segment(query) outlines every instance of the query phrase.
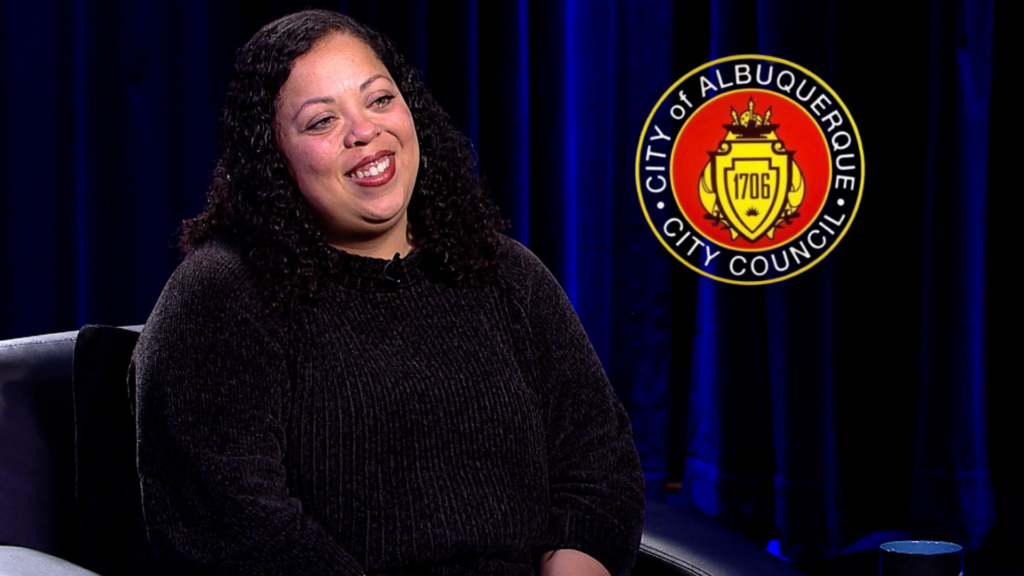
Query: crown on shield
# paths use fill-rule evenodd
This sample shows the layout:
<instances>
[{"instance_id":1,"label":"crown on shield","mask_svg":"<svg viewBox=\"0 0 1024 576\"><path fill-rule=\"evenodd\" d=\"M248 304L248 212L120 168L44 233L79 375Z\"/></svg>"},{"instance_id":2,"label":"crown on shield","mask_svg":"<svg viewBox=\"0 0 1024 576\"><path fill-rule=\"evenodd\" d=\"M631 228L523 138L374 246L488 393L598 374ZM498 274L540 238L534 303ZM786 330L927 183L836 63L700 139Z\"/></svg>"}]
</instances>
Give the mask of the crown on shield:
<instances>
[{"instance_id":1,"label":"crown on shield","mask_svg":"<svg viewBox=\"0 0 1024 576\"><path fill-rule=\"evenodd\" d=\"M732 241L741 236L752 243L764 237L773 239L776 230L793 224L801 215L798 210L805 197L805 182L801 170L794 157L795 151L787 149L776 133L780 125L771 123L772 109L768 106L763 115L756 113L754 99L750 98L743 114L730 107L733 123L723 125L727 133L715 151L708 151L709 157L698 183L698 192L701 203L706 212L704 218L711 221L713 227L721 226L728 230Z\"/></svg>"},{"instance_id":2,"label":"crown on shield","mask_svg":"<svg viewBox=\"0 0 1024 576\"><path fill-rule=\"evenodd\" d=\"M730 112L733 120L732 124L722 125L731 133L744 138L763 138L779 127L778 125L770 123L772 111L770 105L763 116L755 112L755 105L752 96L748 102L747 109L739 115L736 110L730 106Z\"/></svg>"}]
</instances>

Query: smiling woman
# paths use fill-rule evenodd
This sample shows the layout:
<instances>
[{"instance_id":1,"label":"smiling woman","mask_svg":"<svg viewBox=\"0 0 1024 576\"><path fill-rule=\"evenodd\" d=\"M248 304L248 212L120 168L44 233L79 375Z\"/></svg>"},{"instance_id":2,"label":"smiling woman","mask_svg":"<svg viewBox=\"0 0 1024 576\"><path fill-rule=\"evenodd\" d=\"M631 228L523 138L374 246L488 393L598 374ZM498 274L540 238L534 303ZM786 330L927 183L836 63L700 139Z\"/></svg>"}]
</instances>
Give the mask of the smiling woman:
<instances>
[{"instance_id":1,"label":"smiling woman","mask_svg":"<svg viewBox=\"0 0 1024 576\"><path fill-rule=\"evenodd\" d=\"M296 59L278 98L275 132L280 150L286 159L290 173L300 191L314 211L319 226L333 247L366 256L389 257L394 254L406 255L413 247L407 231L407 208L412 195L419 166L419 147L411 113L395 83L384 66L365 43L351 36L334 34L318 43L311 51Z\"/></svg>"},{"instance_id":2,"label":"smiling woman","mask_svg":"<svg viewBox=\"0 0 1024 576\"><path fill-rule=\"evenodd\" d=\"M185 223L182 242L189 254L167 283L133 354L138 393L138 467L148 539L162 567L216 574L578 574L600 576L627 574L637 553L643 515L643 479L628 420L570 303L547 269L525 247L499 233L501 222L481 186L469 147L387 39L346 17L328 11L305 11L268 24L240 51L227 100L223 149L204 213Z\"/></svg>"},{"instance_id":3,"label":"smiling woman","mask_svg":"<svg viewBox=\"0 0 1024 576\"><path fill-rule=\"evenodd\" d=\"M396 133L385 133L386 124L374 122L395 116L372 112L393 107L408 109L413 135L401 143L405 150L415 146L421 157L402 168L397 157L395 171L404 170L400 181L415 188L405 211L409 241L437 276L459 283L475 284L493 275L502 221L480 184L470 143L454 126L423 84L416 70L409 66L387 38L345 16L333 12L313 10L294 14L263 27L240 51L226 100L221 154L207 198L206 211L183 225L181 245L187 251L216 236L231 237L248 248L247 259L257 268L260 283L275 308L300 295L319 297L324 286L322 279L345 267L332 243L356 241L348 250L353 253L374 246L373 235L327 226L332 221L308 195L319 196L336 207L340 199L321 196L332 177L341 190L343 174L329 174L323 171L349 169L354 165L328 167L332 153L360 161L384 150L382 140L398 145ZM361 98L376 93L375 103L360 99L365 114L354 115L352 96L341 83L355 80ZM290 90L311 90L292 103L291 114L281 109ZM365 76L354 78L344 63L360 59ZM302 65L314 59L343 68L334 70ZM346 55L330 49L339 43L349 43L357 51ZM371 188L365 179L347 179L365 192ZM339 140L333 125L338 123L346 134ZM305 177L310 187L302 187L296 179ZM382 133L371 140L367 130ZM381 256L408 253L400 249ZM319 115L304 117L314 109Z\"/></svg>"}]
</instances>

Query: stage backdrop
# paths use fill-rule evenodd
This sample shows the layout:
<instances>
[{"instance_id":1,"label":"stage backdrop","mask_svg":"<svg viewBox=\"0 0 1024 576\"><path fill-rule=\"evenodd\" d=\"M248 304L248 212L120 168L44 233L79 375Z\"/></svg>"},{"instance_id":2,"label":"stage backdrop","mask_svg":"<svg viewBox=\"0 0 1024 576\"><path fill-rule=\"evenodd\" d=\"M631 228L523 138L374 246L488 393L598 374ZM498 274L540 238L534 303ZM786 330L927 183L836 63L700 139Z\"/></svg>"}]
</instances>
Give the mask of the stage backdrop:
<instances>
[{"instance_id":1,"label":"stage backdrop","mask_svg":"<svg viewBox=\"0 0 1024 576\"><path fill-rule=\"evenodd\" d=\"M1020 125L1004 79L1012 24L992 2L964 0L915 1L896 12L871 12L859 3L792 1L463 0L456 2L322 2L378 27L396 41L479 151L481 171L511 224L510 232L547 262L573 301L632 420L651 494L702 511L762 542L777 537L783 554L808 566L839 553L873 531L898 530L919 538L952 539L975 551L1021 535L1024 512L1012 463L1024 456L1021 379L1018 374L1020 311L1016 202L1021 190L1013 133ZM79 328L84 323L141 324L180 257L175 245L178 222L198 212L218 150L218 115L236 50L259 26L307 2L38 0L4 3L0 17L0 338ZM715 57L755 52L792 60L820 76L838 92L859 125L865 148L866 182L861 209L846 238L822 264L791 280L767 287L731 287L699 277L669 257L642 217L632 173L640 129L661 93L687 71Z\"/></svg>"}]
</instances>

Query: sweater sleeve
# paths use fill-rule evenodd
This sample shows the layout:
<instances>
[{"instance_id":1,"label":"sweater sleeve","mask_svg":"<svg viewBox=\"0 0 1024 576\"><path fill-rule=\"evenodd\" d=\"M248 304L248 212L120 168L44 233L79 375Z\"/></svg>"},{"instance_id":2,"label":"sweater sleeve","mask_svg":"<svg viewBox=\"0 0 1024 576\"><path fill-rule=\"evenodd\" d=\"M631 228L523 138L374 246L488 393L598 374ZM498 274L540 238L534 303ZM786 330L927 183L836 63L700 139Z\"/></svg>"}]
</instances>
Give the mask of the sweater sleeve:
<instances>
[{"instance_id":1,"label":"sweater sleeve","mask_svg":"<svg viewBox=\"0 0 1024 576\"><path fill-rule=\"evenodd\" d=\"M137 381L138 464L146 529L157 558L175 567L172 573L251 575L266 574L363 574L363 568L308 515L298 500L289 496L284 461L290 392L290 378L281 329L261 315L238 260L201 246L186 259L169 281L141 336L133 357Z\"/></svg>"},{"instance_id":2,"label":"sweater sleeve","mask_svg":"<svg viewBox=\"0 0 1024 576\"><path fill-rule=\"evenodd\" d=\"M548 425L547 442L551 504L546 549L570 548L584 552L601 562L613 576L628 574L635 561L643 525L644 480L627 415L616 397L600 362L569 300L550 273L536 257L527 252L527 268L530 281L529 307L530 337L535 375L546 398Z\"/></svg>"}]
</instances>

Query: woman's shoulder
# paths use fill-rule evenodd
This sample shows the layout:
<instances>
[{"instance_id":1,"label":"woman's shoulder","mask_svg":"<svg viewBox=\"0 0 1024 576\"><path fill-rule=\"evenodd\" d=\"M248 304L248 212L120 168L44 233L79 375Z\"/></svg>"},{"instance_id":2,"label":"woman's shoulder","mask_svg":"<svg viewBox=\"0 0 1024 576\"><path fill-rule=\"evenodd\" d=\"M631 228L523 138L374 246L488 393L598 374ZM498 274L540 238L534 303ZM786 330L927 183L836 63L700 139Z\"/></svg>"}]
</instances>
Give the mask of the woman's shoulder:
<instances>
[{"instance_id":1,"label":"woman's shoulder","mask_svg":"<svg viewBox=\"0 0 1024 576\"><path fill-rule=\"evenodd\" d=\"M197 308L234 308L249 309L259 300L256 277L243 255L243 251L227 237L213 237L191 250L177 267L165 285L157 308L163 306Z\"/></svg>"},{"instance_id":2,"label":"woman's shoulder","mask_svg":"<svg viewBox=\"0 0 1024 576\"><path fill-rule=\"evenodd\" d=\"M243 281L252 275L240 249L232 240L226 237L218 236L209 239L189 251L172 276L194 279L198 281L213 281L218 283Z\"/></svg>"},{"instance_id":3,"label":"woman's shoulder","mask_svg":"<svg viewBox=\"0 0 1024 576\"><path fill-rule=\"evenodd\" d=\"M257 283L257 276L244 255L243 249L229 238L219 236L208 239L188 252L171 276L165 289L174 287L178 291L203 293L208 297L219 295L254 291Z\"/></svg>"},{"instance_id":4,"label":"woman's shoulder","mask_svg":"<svg viewBox=\"0 0 1024 576\"><path fill-rule=\"evenodd\" d=\"M546 298L564 293L553 275L538 256L521 243L514 239L500 234L499 248L498 252L499 256L498 277L502 283L527 298Z\"/></svg>"},{"instance_id":5,"label":"woman's shoulder","mask_svg":"<svg viewBox=\"0 0 1024 576\"><path fill-rule=\"evenodd\" d=\"M279 315L270 313L258 287L255 275L239 247L226 238L213 238L190 250L166 283L147 321L140 340L142 350L170 342L212 338L214 334L231 338L241 333L256 330L279 337L284 333Z\"/></svg>"},{"instance_id":6,"label":"woman's shoulder","mask_svg":"<svg viewBox=\"0 0 1024 576\"><path fill-rule=\"evenodd\" d=\"M502 277L518 277L525 280L540 274L550 274L540 259L524 245L515 239L499 233L499 245L498 249L499 273Z\"/></svg>"}]
</instances>

